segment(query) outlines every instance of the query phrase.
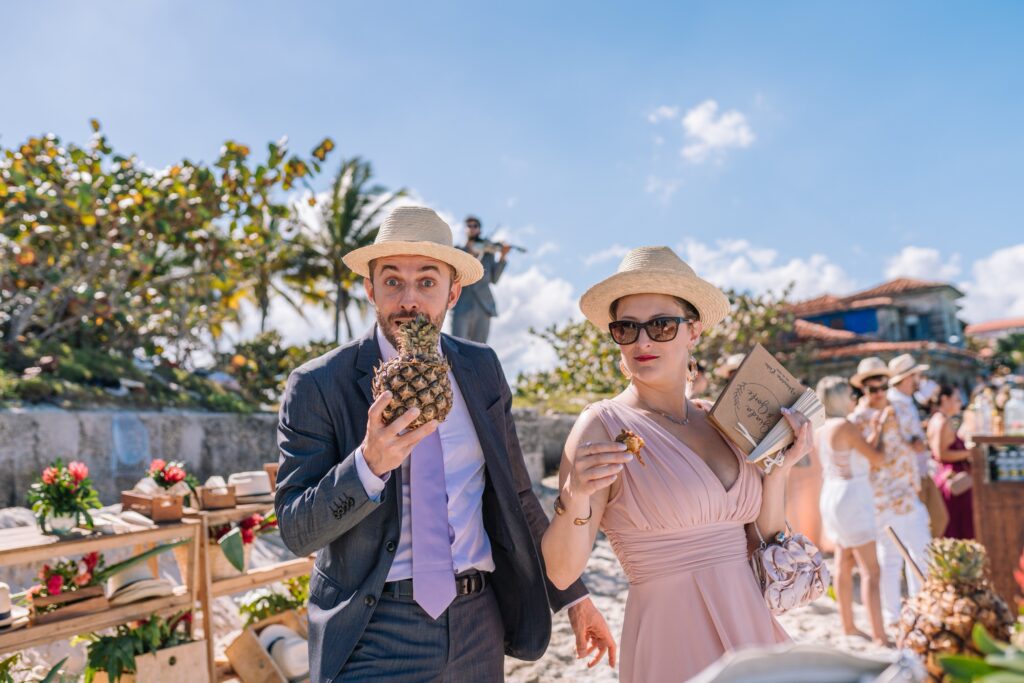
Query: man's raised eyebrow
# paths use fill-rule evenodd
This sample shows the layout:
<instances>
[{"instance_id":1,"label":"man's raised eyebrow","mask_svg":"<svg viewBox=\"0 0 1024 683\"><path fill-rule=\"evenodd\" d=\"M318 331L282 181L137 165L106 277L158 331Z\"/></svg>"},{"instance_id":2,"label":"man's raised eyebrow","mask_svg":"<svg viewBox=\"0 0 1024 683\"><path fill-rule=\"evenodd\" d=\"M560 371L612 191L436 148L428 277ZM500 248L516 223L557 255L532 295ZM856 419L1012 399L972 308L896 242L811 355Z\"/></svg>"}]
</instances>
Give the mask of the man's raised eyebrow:
<instances>
[{"instance_id":1,"label":"man's raised eyebrow","mask_svg":"<svg viewBox=\"0 0 1024 683\"><path fill-rule=\"evenodd\" d=\"M436 265L429 264L422 266L419 270L419 272L432 271L437 273L441 273L439 269Z\"/></svg>"}]
</instances>

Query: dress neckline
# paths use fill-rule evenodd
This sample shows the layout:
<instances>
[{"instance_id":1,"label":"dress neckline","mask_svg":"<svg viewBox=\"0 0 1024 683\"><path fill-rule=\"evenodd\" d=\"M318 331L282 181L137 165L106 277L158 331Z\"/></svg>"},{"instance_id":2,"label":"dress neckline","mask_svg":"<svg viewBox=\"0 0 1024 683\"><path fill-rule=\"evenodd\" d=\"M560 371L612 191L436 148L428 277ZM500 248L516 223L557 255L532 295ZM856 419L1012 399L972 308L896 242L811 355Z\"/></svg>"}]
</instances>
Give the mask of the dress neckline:
<instances>
[{"instance_id":1,"label":"dress neckline","mask_svg":"<svg viewBox=\"0 0 1024 683\"><path fill-rule=\"evenodd\" d=\"M682 447L684 456L696 461L719 486L726 495L732 494L739 486L747 460L729 440L719 434L719 436L737 459L739 466L738 474L736 478L728 488L704 459L699 456L691 447L651 417L631 406L609 399L605 400L630 411L650 423L667 437ZM707 413L707 409L699 401L691 401L699 409Z\"/></svg>"}]
</instances>

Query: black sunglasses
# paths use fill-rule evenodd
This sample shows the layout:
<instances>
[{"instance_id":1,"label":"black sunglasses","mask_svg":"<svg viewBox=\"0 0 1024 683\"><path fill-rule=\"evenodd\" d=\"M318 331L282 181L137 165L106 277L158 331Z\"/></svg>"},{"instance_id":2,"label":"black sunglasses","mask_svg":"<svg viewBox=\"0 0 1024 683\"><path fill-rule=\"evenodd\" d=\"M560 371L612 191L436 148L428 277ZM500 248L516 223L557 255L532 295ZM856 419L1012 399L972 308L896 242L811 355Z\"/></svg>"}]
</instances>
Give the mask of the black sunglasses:
<instances>
[{"instance_id":1,"label":"black sunglasses","mask_svg":"<svg viewBox=\"0 0 1024 683\"><path fill-rule=\"evenodd\" d=\"M693 322L685 317L666 317L655 318L643 323L624 320L614 321L609 324L608 328L613 339L618 345L628 345L637 341L640 329L644 329L651 340L657 342L667 342L673 340L677 336L680 324Z\"/></svg>"},{"instance_id":2,"label":"black sunglasses","mask_svg":"<svg viewBox=\"0 0 1024 683\"><path fill-rule=\"evenodd\" d=\"M865 391L872 394L885 392L887 387L883 386L865 386Z\"/></svg>"}]
</instances>

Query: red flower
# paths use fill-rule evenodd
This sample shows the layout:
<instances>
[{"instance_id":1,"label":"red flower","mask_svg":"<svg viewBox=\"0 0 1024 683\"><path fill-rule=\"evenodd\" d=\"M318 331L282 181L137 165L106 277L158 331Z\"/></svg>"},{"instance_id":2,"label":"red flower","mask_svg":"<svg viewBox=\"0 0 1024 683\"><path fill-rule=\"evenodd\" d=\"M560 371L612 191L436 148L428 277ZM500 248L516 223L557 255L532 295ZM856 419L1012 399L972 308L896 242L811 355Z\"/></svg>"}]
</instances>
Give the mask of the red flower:
<instances>
[{"instance_id":1,"label":"red flower","mask_svg":"<svg viewBox=\"0 0 1024 683\"><path fill-rule=\"evenodd\" d=\"M50 567L48 564L44 564L41 569L38 575L39 579L45 579L50 571Z\"/></svg>"},{"instance_id":2,"label":"red flower","mask_svg":"<svg viewBox=\"0 0 1024 683\"><path fill-rule=\"evenodd\" d=\"M82 462L75 461L70 463L68 466L68 471L74 478L76 482L80 482L88 477L88 467Z\"/></svg>"},{"instance_id":3,"label":"red flower","mask_svg":"<svg viewBox=\"0 0 1024 683\"><path fill-rule=\"evenodd\" d=\"M244 530L252 529L259 526L262 523L263 519L262 515L258 514L254 514L240 522L240 527Z\"/></svg>"},{"instance_id":4,"label":"red flower","mask_svg":"<svg viewBox=\"0 0 1024 683\"><path fill-rule=\"evenodd\" d=\"M47 467L42 474L42 481L46 484L50 485L54 484L59 474L59 472L56 468L52 467Z\"/></svg>"},{"instance_id":5,"label":"red flower","mask_svg":"<svg viewBox=\"0 0 1024 683\"><path fill-rule=\"evenodd\" d=\"M99 553L95 551L84 556L83 559L89 572L93 571L97 565L99 561Z\"/></svg>"},{"instance_id":6,"label":"red flower","mask_svg":"<svg viewBox=\"0 0 1024 683\"><path fill-rule=\"evenodd\" d=\"M162 459L154 459L151 463L149 469L150 473L156 473L161 471L166 467L166 462Z\"/></svg>"},{"instance_id":7,"label":"red flower","mask_svg":"<svg viewBox=\"0 0 1024 683\"><path fill-rule=\"evenodd\" d=\"M46 584L47 590L50 595L57 595L61 593L64 583L64 578L58 574L48 577Z\"/></svg>"},{"instance_id":8,"label":"red flower","mask_svg":"<svg viewBox=\"0 0 1024 683\"><path fill-rule=\"evenodd\" d=\"M185 471L180 467L171 465L164 472L164 480L170 484L174 484L183 480L186 476Z\"/></svg>"},{"instance_id":9,"label":"red flower","mask_svg":"<svg viewBox=\"0 0 1024 683\"><path fill-rule=\"evenodd\" d=\"M240 532L244 544L252 544L255 538L255 535L251 528L246 528L242 527Z\"/></svg>"}]
</instances>

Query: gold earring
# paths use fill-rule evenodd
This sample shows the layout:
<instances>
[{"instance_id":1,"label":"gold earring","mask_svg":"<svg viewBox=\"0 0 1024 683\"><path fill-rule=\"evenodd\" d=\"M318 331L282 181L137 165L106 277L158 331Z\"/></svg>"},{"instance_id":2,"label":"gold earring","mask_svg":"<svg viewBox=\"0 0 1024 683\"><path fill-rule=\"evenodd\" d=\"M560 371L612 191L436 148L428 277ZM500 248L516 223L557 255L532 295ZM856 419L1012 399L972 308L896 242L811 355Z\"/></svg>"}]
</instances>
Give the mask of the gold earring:
<instances>
[{"instance_id":1,"label":"gold earring","mask_svg":"<svg viewBox=\"0 0 1024 683\"><path fill-rule=\"evenodd\" d=\"M688 381L691 383L695 382L697 375L697 362L695 358L691 356L688 362Z\"/></svg>"}]
</instances>

